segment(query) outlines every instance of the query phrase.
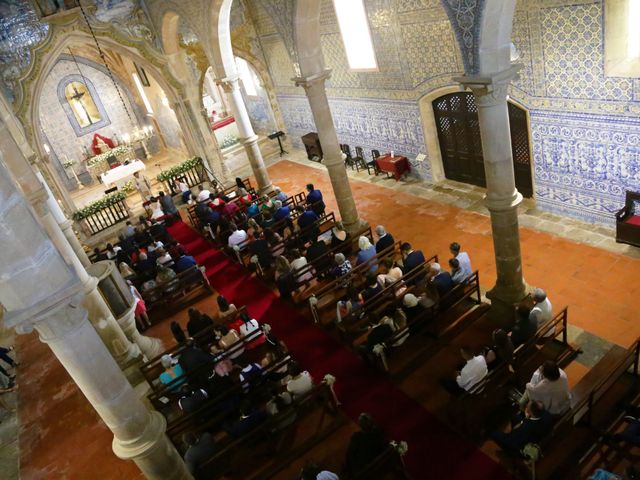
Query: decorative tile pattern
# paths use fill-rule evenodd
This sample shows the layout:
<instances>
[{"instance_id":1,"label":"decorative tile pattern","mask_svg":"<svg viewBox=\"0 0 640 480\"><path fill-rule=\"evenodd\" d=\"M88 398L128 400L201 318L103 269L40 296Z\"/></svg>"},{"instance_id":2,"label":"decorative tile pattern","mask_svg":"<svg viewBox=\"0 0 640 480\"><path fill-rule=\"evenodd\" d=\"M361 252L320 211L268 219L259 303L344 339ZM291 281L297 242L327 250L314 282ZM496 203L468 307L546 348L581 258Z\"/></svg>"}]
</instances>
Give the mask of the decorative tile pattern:
<instances>
[{"instance_id":1,"label":"decorative tile pattern","mask_svg":"<svg viewBox=\"0 0 640 480\"><path fill-rule=\"evenodd\" d=\"M531 45L528 16L527 10L516 11L514 18L514 23L512 33L512 40L520 56L518 62L523 64L523 69L519 72L520 78L514 82L514 86L530 95L534 95L533 79L534 75L533 70L533 65L531 55Z\"/></svg>"},{"instance_id":2,"label":"decorative tile pattern","mask_svg":"<svg viewBox=\"0 0 640 480\"><path fill-rule=\"evenodd\" d=\"M602 99L613 99L627 101L633 100L632 80L609 78L604 77L603 40L603 10L601 1L596 3L543 9L541 18L543 46L544 46L546 96L551 97Z\"/></svg>"},{"instance_id":3,"label":"decorative tile pattern","mask_svg":"<svg viewBox=\"0 0 640 480\"><path fill-rule=\"evenodd\" d=\"M358 74L350 70L340 33L332 34L322 35L321 39L322 47L327 67L332 69L332 74L327 86L331 88L360 88L360 82Z\"/></svg>"},{"instance_id":4,"label":"decorative tile pattern","mask_svg":"<svg viewBox=\"0 0 640 480\"><path fill-rule=\"evenodd\" d=\"M426 151L419 109L416 104L408 102L375 101L359 99L331 99L330 105L339 141L353 147L362 146L368 156L373 148L383 152L392 151L406 156L415 164L415 156ZM316 130L306 96L279 96L278 98L291 141L302 148L300 137L305 134ZM430 163L426 161L419 164L419 169L413 171L426 180L431 180Z\"/></svg>"},{"instance_id":5,"label":"decorative tile pattern","mask_svg":"<svg viewBox=\"0 0 640 480\"><path fill-rule=\"evenodd\" d=\"M484 8L484 0L441 0L442 4L446 11L457 37L466 71L469 75L478 73L479 67L479 36L481 24L481 19Z\"/></svg>"},{"instance_id":6,"label":"decorative tile pattern","mask_svg":"<svg viewBox=\"0 0 640 480\"><path fill-rule=\"evenodd\" d=\"M283 42L278 37L272 36L267 39L263 39L262 45L265 55L268 60L268 64L272 79L275 86L292 86L293 83L291 79L295 76L292 64L291 59Z\"/></svg>"},{"instance_id":7,"label":"decorative tile pattern","mask_svg":"<svg viewBox=\"0 0 640 480\"><path fill-rule=\"evenodd\" d=\"M449 20L439 22L407 24L401 26L401 38L404 45L404 54L409 62L411 83L414 87L429 78L443 74L455 72L460 69L458 62L458 51L453 32ZM429 48L425 48L425 44L434 45L439 45L437 54Z\"/></svg>"},{"instance_id":8,"label":"decorative tile pattern","mask_svg":"<svg viewBox=\"0 0 640 480\"><path fill-rule=\"evenodd\" d=\"M588 222L613 224L614 218L613 213L623 206L625 190L640 190L640 121L636 119L604 116L569 114L558 115L532 110L531 118L537 202L540 207L553 212L579 218Z\"/></svg>"}]
</instances>

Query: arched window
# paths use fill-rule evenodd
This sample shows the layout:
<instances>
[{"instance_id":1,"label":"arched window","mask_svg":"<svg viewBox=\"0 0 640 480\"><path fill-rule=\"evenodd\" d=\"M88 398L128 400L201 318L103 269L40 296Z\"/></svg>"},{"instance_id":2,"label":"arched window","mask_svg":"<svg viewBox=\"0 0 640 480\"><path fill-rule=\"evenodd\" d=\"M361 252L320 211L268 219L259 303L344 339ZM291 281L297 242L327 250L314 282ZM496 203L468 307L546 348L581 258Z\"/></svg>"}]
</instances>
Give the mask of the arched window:
<instances>
[{"instance_id":1,"label":"arched window","mask_svg":"<svg viewBox=\"0 0 640 480\"><path fill-rule=\"evenodd\" d=\"M92 132L110 124L110 121L104 107L92 82L85 77L76 74L72 74L63 78L58 85L57 91L59 100L65 113L77 136L81 136Z\"/></svg>"},{"instance_id":2,"label":"arched window","mask_svg":"<svg viewBox=\"0 0 640 480\"><path fill-rule=\"evenodd\" d=\"M88 89L84 83L78 82L70 82L65 88L65 96L79 125L84 128L100 121L101 117L100 113Z\"/></svg>"}]
</instances>

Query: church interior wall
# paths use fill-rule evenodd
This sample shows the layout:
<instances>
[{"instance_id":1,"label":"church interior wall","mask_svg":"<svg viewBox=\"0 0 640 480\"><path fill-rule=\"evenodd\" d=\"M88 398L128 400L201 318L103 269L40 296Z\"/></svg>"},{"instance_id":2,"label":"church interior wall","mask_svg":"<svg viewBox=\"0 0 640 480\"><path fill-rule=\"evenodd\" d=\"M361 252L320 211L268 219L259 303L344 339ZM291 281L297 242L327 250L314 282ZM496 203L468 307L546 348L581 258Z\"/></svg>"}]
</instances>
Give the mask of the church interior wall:
<instances>
[{"instance_id":1,"label":"church interior wall","mask_svg":"<svg viewBox=\"0 0 640 480\"><path fill-rule=\"evenodd\" d=\"M614 224L613 213L622 206L625 190L640 190L640 157L638 153L638 122L635 117L640 110L640 80L606 77L604 70L604 0L520 0L518 4L514 24L513 37L523 68L510 93L511 97L529 109L534 167L535 200L540 209L595 223ZM404 154L411 159L416 174L426 181L432 181L431 162L414 162L417 154L427 154L418 100L429 92L451 84L451 78L460 75L463 69L453 31L439 0L365 0L379 69L374 74L349 71L331 0L324 0L321 15L322 45L327 67L333 69L327 91L339 139L342 143ZM300 136L316 129L302 89L294 87L291 79L294 75L289 55L274 24L258 2L253 2L255 28L270 71L290 139L296 146L301 146Z\"/></svg>"},{"instance_id":2,"label":"church interior wall","mask_svg":"<svg viewBox=\"0 0 640 480\"><path fill-rule=\"evenodd\" d=\"M77 135L68 119L57 93L60 80L67 75L77 74L78 70L73 61L61 60L55 64L44 83L40 96L39 105L39 115L41 127L50 144L51 149L55 152L58 161L63 162L68 159L77 161L83 157L83 147L90 148L93 137L96 133L106 137L113 138L116 134L131 131L134 127L129 119L118 94L110 78L103 72L86 64L80 64L80 68L84 77L93 84L101 102L109 117L109 124L92 132ZM137 122L134 106L125 92L121 92L136 126ZM85 165L75 165L74 168L79 175L86 171Z\"/></svg>"}]
</instances>

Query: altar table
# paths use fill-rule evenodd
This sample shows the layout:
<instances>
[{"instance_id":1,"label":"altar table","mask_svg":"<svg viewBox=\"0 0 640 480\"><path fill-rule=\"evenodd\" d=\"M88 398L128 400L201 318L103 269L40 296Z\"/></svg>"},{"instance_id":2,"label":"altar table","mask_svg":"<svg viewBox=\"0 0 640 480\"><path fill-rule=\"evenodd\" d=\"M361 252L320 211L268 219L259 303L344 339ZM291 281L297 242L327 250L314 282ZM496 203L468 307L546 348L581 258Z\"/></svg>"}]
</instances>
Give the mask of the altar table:
<instances>
[{"instance_id":1,"label":"altar table","mask_svg":"<svg viewBox=\"0 0 640 480\"><path fill-rule=\"evenodd\" d=\"M390 154L386 154L377 158L376 161L379 170L386 173L392 173L397 182L405 173L410 172L410 165L407 157L401 156L397 156L391 157Z\"/></svg>"},{"instance_id":2,"label":"altar table","mask_svg":"<svg viewBox=\"0 0 640 480\"><path fill-rule=\"evenodd\" d=\"M108 171L105 173L101 174L101 178L105 186L110 186L115 184L122 180L131 176L135 173L146 169L145 165L141 160L136 160L126 165L121 165Z\"/></svg>"}]
</instances>

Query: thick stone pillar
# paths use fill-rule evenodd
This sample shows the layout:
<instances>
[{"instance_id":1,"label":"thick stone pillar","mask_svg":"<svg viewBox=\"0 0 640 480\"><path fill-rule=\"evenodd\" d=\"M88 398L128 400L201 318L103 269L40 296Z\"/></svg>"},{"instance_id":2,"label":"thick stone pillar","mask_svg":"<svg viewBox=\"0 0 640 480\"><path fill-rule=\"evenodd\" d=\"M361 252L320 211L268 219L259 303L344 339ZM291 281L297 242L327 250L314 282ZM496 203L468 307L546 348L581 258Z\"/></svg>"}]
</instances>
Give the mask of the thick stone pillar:
<instances>
[{"instance_id":1,"label":"thick stone pillar","mask_svg":"<svg viewBox=\"0 0 640 480\"><path fill-rule=\"evenodd\" d=\"M526 295L526 286L523 276L518 223L518 206L522 201L522 196L515 187L514 173L507 100L508 87L511 81L517 74L518 66L489 77L465 77L458 79L464 85L472 90L477 104L487 187L486 204L490 213L496 262L497 280L496 284L486 295L493 303L500 302L509 306L522 300Z\"/></svg>"},{"instance_id":2,"label":"thick stone pillar","mask_svg":"<svg viewBox=\"0 0 640 480\"><path fill-rule=\"evenodd\" d=\"M113 261L108 260L94 263L86 270L99 281L98 287L107 304L128 339L137 345L149 361L164 351L162 343L159 339L145 336L138 331L135 320L135 300L128 285L121 275Z\"/></svg>"},{"instance_id":3,"label":"thick stone pillar","mask_svg":"<svg viewBox=\"0 0 640 480\"><path fill-rule=\"evenodd\" d=\"M73 222L66 217L62 209L56 200L49 186L40 172L37 172L36 175L42 184L48 195L47 205L51 213L60 227L65 237L71 246L77 257L85 268L91 265L91 262L77 236L73 230Z\"/></svg>"},{"instance_id":4,"label":"thick stone pillar","mask_svg":"<svg viewBox=\"0 0 640 480\"><path fill-rule=\"evenodd\" d=\"M258 192L262 193L271 191L273 187L267 172L261 152L258 145L258 137L254 132L240 89L238 76L224 78L218 82L229 96L231 107L240 136L240 140L244 147L252 170L258 185Z\"/></svg>"},{"instance_id":5,"label":"thick stone pillar","mask_svg":"<svg viewBox=\"0 0 640 480\"><path fill-rule=\"evenodd\" d=\"M104 422L114 435L112 446L115 454L121 459L134 461L148 480L187 480L192 478L179 454L165 434L166 422L161 413L149 411L135 393L87 319L87 312L81 306L83 302L80 296L72 300L64 299L64 306L38 321L34 325L42 341L48 345Z\"/></svg>"},{"instance_id":6,"label":"thick stone pillar","mask_svg":"<svg viewBox=\"0 0 640 480\"><path fill-rule=\"evenodd\" d=\"M364 223L359 217L347 174L342 153L335 128L325 88L325 81L330 78L331 70L326 70L319 74L295 79L296 86L302 86L307 96L323 151L323 163L327 168L342 221L347 231L352 232L359 230Z\"/></svg>"},{"instance_id":7,"label":"thick stone pillar","mask_svg":"<svg viewBox=\"0 0 640 480\"><path fill-rule=\"evenodd\" d=\"M183 137L185 141L189 154L202 157L206 162L211 172L222 182L227 182L229 175L229 171L222 158L215 136L211 130L211 128L202 116L201 111L202 107L187 99L183 98L172 105L182 129Z\"/></svg>"}]
</instances>

